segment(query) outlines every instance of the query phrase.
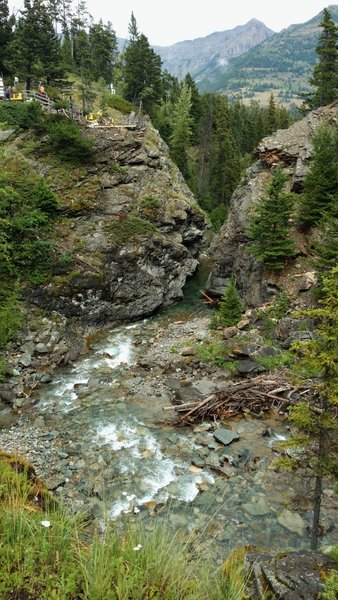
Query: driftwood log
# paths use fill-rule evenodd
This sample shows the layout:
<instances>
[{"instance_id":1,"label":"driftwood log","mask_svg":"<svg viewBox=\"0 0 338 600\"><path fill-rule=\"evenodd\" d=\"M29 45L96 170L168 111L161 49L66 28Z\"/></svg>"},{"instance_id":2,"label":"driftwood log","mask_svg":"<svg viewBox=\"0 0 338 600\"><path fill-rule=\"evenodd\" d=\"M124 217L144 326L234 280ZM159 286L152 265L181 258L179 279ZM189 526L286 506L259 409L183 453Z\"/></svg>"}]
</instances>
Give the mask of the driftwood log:
<instances>
[{"instance_id":1,"label":"driftwood log","mask_svg":"<svg viewBox=\"0 0 338 600\"><path fill-rule=\"evenodd\" d=\"M264 376L259 376L243 382L230 382L226 388L220 391L215 392L201 401L194 403L182 404L164 408L164 410L176 410L179 414L178 424L187 424L206 419L215 418L219 418L224 419L233 417L241 413L251 413L255 414L273 409L277 411L300 400L304 401L313 397L313 392L310 388L293 386L278 378L264 378Z\"/></svg>"}]
</instances>

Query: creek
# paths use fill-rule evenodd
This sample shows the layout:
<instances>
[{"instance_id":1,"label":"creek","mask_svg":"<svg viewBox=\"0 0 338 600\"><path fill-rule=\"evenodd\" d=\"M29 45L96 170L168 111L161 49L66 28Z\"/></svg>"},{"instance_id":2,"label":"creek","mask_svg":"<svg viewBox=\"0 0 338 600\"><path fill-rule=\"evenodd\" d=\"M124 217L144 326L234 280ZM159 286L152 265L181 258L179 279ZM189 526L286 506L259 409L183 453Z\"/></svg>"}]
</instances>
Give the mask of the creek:
<instances>
[{"instance_id":1,"label":"creek","mask_svg":"<svg viewBox=\"0 0 338 600\"><path fill-rule=\"evenodd\" d=\"M58 473L55 477L55 492L77 511L89 506L92 514L100 520L128 518L142 520L147 528L152 528L155 522L196 534L195 544L209 545L212 553L220 558L236 545L250 544L272 548L295 548L308 547L308 528L311 518L311 510L301 481L271 467L277 442L287 438L288 430L283 417L273 416L264 419L238 418L223 426L238 432L239 440L224 447L213 438L214 423L206 423L190 428L176 428L173 422L174 413L162 409L171 404L173 383L183 379L191 387L197 380L205 386L214 376L210 373L206 376L190 367L185 371L180 362L173 366L168 358L174 339L179 345L182 336L202 341L208 317L198 294L206 275L203 270L187 285L184 301L163 311L156 316L133 324L104 331L93 341L90 352L39 392L33 412L50 425L50 441L58 443L59 453ZM325 515L326 522L331 523L333 508L329 502ZM218 383L222 383L222 373L217 370ZM218 468L221 463L224 470L223 474Z\"/></svg>"}]
</instances>

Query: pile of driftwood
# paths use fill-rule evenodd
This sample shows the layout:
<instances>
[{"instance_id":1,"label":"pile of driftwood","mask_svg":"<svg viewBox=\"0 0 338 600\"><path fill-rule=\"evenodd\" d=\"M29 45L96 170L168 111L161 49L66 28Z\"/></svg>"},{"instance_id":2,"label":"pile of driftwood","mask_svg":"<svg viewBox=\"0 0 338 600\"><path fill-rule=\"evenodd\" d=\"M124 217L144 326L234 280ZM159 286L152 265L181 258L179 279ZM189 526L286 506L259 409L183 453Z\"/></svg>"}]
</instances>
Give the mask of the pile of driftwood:
<instances>
[{"instance_id":1,"label":"pile of driftwood","mask_svg":"<svg viewBox=\"0 0 338 600\"><path fill-rule=\"evenodd\" d=\"M224 389L216 392L201 401L194 403L183 404L171 407L168 407L164 410L176 410L180 415L178 424L186 424L210 418L214 419L219 418L223 419L233 417L241 413L259 414L263 411L268 411L272 409L279 411L283 408L294 403L300 399L304 400L311 395L311 390L308 388L293 386L278 378L270 379L258 376L247 381L233 382L229 382L228 386Z\"/></svg>"}]
</instances>

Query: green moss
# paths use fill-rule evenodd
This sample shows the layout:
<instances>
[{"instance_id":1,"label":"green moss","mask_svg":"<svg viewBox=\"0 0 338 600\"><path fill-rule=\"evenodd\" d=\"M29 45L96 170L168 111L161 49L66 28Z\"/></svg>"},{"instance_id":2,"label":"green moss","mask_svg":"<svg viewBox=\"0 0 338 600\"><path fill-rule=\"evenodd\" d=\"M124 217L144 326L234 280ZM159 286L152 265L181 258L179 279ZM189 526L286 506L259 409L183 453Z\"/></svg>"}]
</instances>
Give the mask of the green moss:
<instances>
[{"instance_id":1,"label":"green moss","mask_svg":"<svg viewBox=\"0 0 338 600\"><path fill-rule=\"evenodd\" d=\"M122 218L123 219L113 221L107 228L109 236L112 242L120 244L135 240L141 237L145 237L148 238L154 236L158 231L156 227L149 221L141 217L135 213L131 213Z\"/></svg>"}]
</instances>

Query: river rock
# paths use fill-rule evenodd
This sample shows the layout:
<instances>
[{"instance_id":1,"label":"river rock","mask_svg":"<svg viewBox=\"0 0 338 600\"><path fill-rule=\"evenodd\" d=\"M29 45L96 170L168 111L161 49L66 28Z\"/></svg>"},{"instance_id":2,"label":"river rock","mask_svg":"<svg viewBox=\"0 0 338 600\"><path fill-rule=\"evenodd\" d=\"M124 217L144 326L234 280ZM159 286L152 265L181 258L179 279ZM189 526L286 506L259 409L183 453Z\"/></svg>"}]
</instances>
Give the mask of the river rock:
<instances>
[{"instance_id":1,"label":"river rock","mask_svg":"<svg viewBox=\"0 0 338 600\"><path fill-rule=\"evenodd\" d=\"M278 523L290 531L295 533L301 536L303 536L305 532L306 525L302 517L297 513L291 511L286 508L277 518Z\"/></svg>"},{"instance_id":2,"label":"river rock","mask_svg":"<svg viewBox=\"0 0 338 600\"><path fill-rule=\"evenodd\" d=\"M323 574L336 567L333 560L321 553L303 550L296 552L284 553L251 551L246 554L246 570L249 575L250 581L246 591L250 600L263 600L268 597L272 600L314 600L320 597L324 587Z\"/></svg>"},{"instance_id":3,"label":"river rock","mask_svg":"<svg viewBox=\"0 0 338 600\"><path fill-rule=\"evenodd\" d=\"M15 414L13 410L8 407L5 408L1 410L0 411L0 429L12 427L15 424L17 419Z\"/></svg>"},{"instance_id":4,"label":"river rock","mask_svg":"<svg viewBox=\"0 0 338 600\"><path fill-rule=\"evenodd\" d=\"M205 461L204 459L198 456L194 456L191 461L192 465L197 466L195 467L201 468L205 467L206 462Z\"/></svg>"},{"instance_id":5,"label":"river rock","mask_svg":"<svg viewBox=\"0 0 338 600\"><path fill-rule=\"evenodd\" d=\"M267 505L266 500L262 497L260 498L252 501L243 505L243 509L249 514L253 516L261 516L269 514L271 512L271 508Z\"/></svg>"},{"instance_id":6,"label":"river rock","mask_svg":"<svg viewBox=\"0 0 338 600\"><path fill-rule=\"evenodd\" d=\"M250 375L261 371L264 370L261 365L254 361L249 359L239 361L237 368L238 373L244 377L248 377Z\"/></svg>"},{"instance_id":7,"label":"river rock","mask_svg":"<svg viewBox=\"0 0 338 600\"><path fill-rule=\"evenodd\" d=\"M237 432L224 428L219 428L214 431L213 435L216 440L226 446L230 444L234 441L236 441L240 439L240 437Z\"/></svg>"}]
</instances>

